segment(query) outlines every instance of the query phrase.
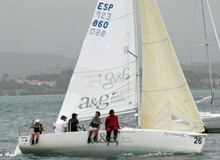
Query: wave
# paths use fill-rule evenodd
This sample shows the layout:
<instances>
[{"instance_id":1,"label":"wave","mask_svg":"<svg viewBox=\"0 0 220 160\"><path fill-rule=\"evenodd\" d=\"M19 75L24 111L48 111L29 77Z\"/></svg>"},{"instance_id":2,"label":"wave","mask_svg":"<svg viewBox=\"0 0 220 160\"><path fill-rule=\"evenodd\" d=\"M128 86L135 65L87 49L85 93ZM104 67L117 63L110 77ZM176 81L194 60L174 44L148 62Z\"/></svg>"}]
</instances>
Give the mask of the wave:
<instances>
[{"instance_id":1,"label":"wave","mask_svg":"<svg viewBox=\"0 0 220 160\"><path fill-rule=\"evenodd\" d=\"M0 153L0 157L15 157L15 153L13 152L14 153L8 152L4 153Z\"/></svg>"},{"instance_id":2,"label":"wave","mask_svg":"<svg viewBox=\"0 0 220 160\"><path fill-rule=\"evenodd\" d=\"M136 156L134 154L130 153L123 153L119 156L124 157L130 157L137 158L140 159L138 158L150 157L154 157L167 156L171 156L175 154L171 152L172 153L163 153L159 152L157 153L152 153Z\"/></svg>"},{"instance_id":3,"label":"wave","mask_svg":"<svg viewBox=\"0 0 220 160\"><path fill-rule=\"evenodd\" d=\"M170 156L175 154L171 152L172 153L163 153L159 152L157 153L151 153L139 156L140 157L148 157L161 156Z\"/></svg>"}]
</instances>

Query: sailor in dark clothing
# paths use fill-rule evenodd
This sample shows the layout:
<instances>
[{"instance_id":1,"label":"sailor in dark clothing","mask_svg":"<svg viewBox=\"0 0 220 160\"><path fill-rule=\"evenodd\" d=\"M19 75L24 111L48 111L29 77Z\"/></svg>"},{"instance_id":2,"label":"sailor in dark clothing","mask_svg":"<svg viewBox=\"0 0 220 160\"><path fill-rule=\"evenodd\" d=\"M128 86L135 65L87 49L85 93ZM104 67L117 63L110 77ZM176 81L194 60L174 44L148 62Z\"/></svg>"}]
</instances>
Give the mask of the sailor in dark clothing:
<instances>
[{"instance_id":1,"label":"sailor in dark clothing","mask_svg":"<svg viewBox=\"0 0 220 160\"><path fill-rule=\"evenodd\" d=\"M75 113L72 114L72 119L69 120L68 127L69 132L73 132L78 131L78 128L80 128L78 119L77 118L77 114Z\"/></svg>"},{"instance_id":2,"label":"sailor in dark clothing","mask_svg":"<svg viewBox=\"0 0 220 160\"><path fill-rule=\"evenodd\" d=\"M102 124L102 123L99 117L100 117L100 112L97 111L95 115L95 117L93 117L91 123L90 122L89 134L87 142L90 143L91 139L92 138L90 138L93 132L94 132L94 139L93 137L94 142L97 142L97 137L100 124Z\"/></svg>"},{"instance_id":3,"label":"sailor in dark clothing","mask_svg":"<svg viewBox=\"0 0 220 160\"><path fill-rule=\"evenodd\" d=\"M40 120L36 119L35 122L36 123L29 128L33 128L34 129L34 133L33 131L31 139L32 140L32 144L30 145L34 145L34 140L36 134L36 144L37 144L39 139L39 135L43 133L41 132L45 130L44 129L42 125L41 123L40 125Z\"/></svg>"}]
</instances>

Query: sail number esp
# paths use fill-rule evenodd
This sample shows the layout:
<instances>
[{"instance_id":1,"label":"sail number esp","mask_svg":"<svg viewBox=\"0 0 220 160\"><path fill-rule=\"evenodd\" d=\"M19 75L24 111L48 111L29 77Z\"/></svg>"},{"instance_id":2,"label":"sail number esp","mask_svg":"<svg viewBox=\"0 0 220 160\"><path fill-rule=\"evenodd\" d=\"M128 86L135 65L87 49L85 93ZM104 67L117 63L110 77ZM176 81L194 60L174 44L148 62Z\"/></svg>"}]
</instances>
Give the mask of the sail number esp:
<instances>
[{"instance_id":1,"label":"sail number esp","mask_svg":"<svg viewBox=\"0 0 220 160\"><path fill-rule=\"evenodd\" d=\"M115 5L106 3L100 2L99 3L97 8L97 12L95 13L96 17L95 21L94 19L92 23L92 28L90 30L90 35L92 35L104 37L106 34L106 29L107 29L109 25L109 21L111 20L111 15L112 17L111 10L115 7L113 6Z\"/></svg>"}]
</instances>

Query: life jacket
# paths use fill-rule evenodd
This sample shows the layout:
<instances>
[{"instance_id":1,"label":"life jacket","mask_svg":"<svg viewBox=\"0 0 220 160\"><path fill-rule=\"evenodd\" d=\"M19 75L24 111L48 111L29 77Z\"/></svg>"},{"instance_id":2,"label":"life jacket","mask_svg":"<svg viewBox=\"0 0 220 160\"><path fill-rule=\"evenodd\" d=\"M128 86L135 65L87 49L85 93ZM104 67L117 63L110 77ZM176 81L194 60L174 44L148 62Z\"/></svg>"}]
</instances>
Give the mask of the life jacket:
<instances>
[{"instance_id":1,"label":"life jacket","mask_svg":"<svg viewBox=\"0 0 220 160\"><path fill-rule=\"evenodd\" d=\"M41 135L42 133L42 124L39 124L37 129L36 126L38 125L34 124L34 132L40 132Z\"/></svg>"}]
</instances>

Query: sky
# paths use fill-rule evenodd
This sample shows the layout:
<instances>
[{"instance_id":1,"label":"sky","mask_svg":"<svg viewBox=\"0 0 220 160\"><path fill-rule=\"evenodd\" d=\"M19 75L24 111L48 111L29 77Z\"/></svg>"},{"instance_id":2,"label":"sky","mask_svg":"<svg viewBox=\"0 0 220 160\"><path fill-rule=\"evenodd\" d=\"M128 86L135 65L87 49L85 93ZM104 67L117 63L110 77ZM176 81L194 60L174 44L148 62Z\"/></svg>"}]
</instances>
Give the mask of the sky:
<instances>
[{"instance_id":1,"label":"sky","mask_svg":"<svg viewBox=\"0 0 220 160\"><path fill-rule=\"evenodd\" d=\"M85 36L95 8L97 0L0 0L0 52L16 52L28 54L33 53L45 53L61 55L72 58L76 58L81 50L81 46ZM188 47L192 44L205 44L201 7L201 0L157 0L161 13L176 51L178 57L181 63L189 63L192 61L206 61L207 59L204 46L196 47ZM211 8L219 35L220 35L220 0L209 0ZM207 9L205 8L207 23L209 43L213 44L217 44L216 43ZM220 61L220 53L217 53L216 45L213 45L210 50L212 59L214 61ZM192 24L195 24L193 29Z\"/></svg>"}]
</instances>

